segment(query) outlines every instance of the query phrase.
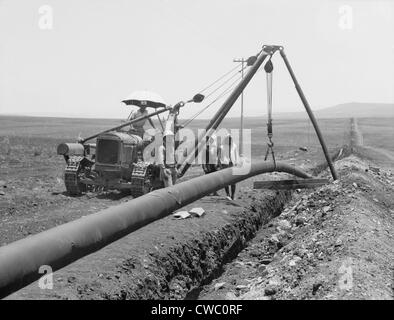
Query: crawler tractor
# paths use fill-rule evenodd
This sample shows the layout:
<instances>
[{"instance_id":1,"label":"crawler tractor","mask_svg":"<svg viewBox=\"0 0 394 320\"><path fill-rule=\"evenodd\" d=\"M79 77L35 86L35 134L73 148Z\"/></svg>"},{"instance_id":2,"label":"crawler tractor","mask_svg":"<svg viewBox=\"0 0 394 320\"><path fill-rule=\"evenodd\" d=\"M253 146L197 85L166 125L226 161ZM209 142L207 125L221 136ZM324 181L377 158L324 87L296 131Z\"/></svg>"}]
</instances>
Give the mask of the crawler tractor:
<instances>
[{"instance_id":1,"label":"crawler tractor","mask_svg":"<svg viewBox=\"0 0 394 320\"><path fill-rule=\"evenodd\" d=\"M164 133L174 139L174 135L178 129L177 118L180 108L191 101L197 103L205 99L203 95L197 94L194 98L186 102L180 102L173 107L155 102L139 100L132 103L137 104L143 104L156 110L152 113L126 122L116 127L104 131L74 143L63 143L58 146L57 153L63 155L67 164L64 174L64 180L67 192L71 195L79 195L87 191L106 190L118 190L125 193L130 193L135 198L151 191L165 186L160 164L156 162L154 154L144 159L144 149L155 139L144 140L142 136L130 130L126 131L120 130L135 123L165 112L169 112L164 128ZM172 182L176 181L175 164L166 167L171 171ZM95 138L97 143L88 143L86 142Z\"/></svg>"}]
</instances>

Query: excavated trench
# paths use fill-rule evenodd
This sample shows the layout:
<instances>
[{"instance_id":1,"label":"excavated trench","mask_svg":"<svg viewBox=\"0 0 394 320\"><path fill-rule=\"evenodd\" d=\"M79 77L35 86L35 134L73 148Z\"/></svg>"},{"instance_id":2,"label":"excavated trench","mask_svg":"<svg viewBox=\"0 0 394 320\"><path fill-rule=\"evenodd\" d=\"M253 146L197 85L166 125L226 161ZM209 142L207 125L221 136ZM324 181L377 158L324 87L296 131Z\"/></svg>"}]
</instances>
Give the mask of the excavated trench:
<instances>
[{"instance_id":1,"label":"excavated trench","mask_svg":"<svg viewBox=\"0 0 394 320\"><path fill-rule=\"evenodd\" d=\"M117 263L107 280L96 288L91 283L78 291L78 298L83 299L97 298L110 299L197 299L203 287L222 274L224 266L235 258L238 254L256 234L261 227L280 214L284 206L291 198L291 191L250 191L243 194L252 201L247 206L225 218L218 218L213 222L202 222L200 226L194 225L193 230L182 230L175 236L171 236L172 240L158 250L153 250L143 254L137 254L132 250L128 252L127 257L122 259L121 263ZM346 148L341 148L334 153L332 157L335 160L346 156L348 152ZM307 170L316 174L327 168L323 163ZM219 212L213 212L205 218L209 220L211 216L219 217ZM164 241L164 236L155 241ZM89 291L95 291L94 295Z\"/></svg>"},{"instance_id":2,"label":"excavated trench","mask_svg":"<svg viewBox=\"0 0 394 320\"><path fill-rule=\"evenodd\" d=\"M136 259L125 260L119 268L123 270L121 278L122 286L111 292L107 292L101 297L107 299L197 299L202 286L208 284L222 273L224 265L234 259L237 255L255 235L261 226L267 223L273 218L279 215L285 204L291 197L291 193L287 191L280 192L268 191L256 194L249 207L232 216L231 220L224 224L200 233L192 239L185 239L174 245L169 246L163 250L149 253L149 263L145 266L140 264Z\"/></svg>"},{"instance_id":3,"label":"excavated trench","mask_svg":"<svg viewBox=\"0 0 394 320\"><path fill-rule=\"evenodd\" d=\"M152 230L147 229L141 230L109 246L86 260L82 260L69 269L59 273L66 280L59 291L48 294L50 298L66 298L89 299L93 298L110 299L197 299L203 286L208 284L222 274L224 265L231 261L246 247L248 242L253 239L260 228L282 212L284 206L291 198L291 191L249 191L244 193L248 199L246 206L224 217L217 212L212 212L197 223L183 224L190 229L180 227L162 220L163 231L160 235L155 225L147 226ZM351 151L348 146L337 150L332 156L333 161L347 156ZM326 163L311 167L307 170L315 176L327 168ZM99 277L86 278L87 271L92 274L90 266L97 266L96 271L100 270ZM117 257L113 258L116 247L124 247L124 251ZM29 295L35 294L33 289ZM166 228L171 226L172 230Z\"/></svg>"},{"instance_id":4,"label":"excavated trench","mask_svg":"<svg viewBox=\"0 0 394 320\"><path fill-rule=\"evenodd\" d=\"M169 217L155 222L58 272L58 281L55 289L50 292L42 292L32 285L18 293L22 298L80 299L197 299L202 287L222 274L224 265L233 260L254 236L262 226L281 213L285 204L291 199L291 191L247 191L241 189L245 205L224 214L222 204L215 207L218 201L214 196L199 200L192 205L201 205L210 210L205 216L198 220L188 219L176 223ZM325 165L319 165L307 171L316 173L325 169ZM344 157L347 152L342 149L336 152L333 158Z\"/></svg>"},{"instance_id":5,"label":"excavated trench","mask_svg":"<svg viewBox=\"0 0 394 320\"><path fill-rule=\"evenodd\" d=\"M198 256L202 263L201 268L196 268L203 272L194 280L194 286L186 286L190 288L182 298L187 299L198 299L200 293L203 287L211 282L222 274L224 270L224 266L231 261L246 247L248 242L254 238L259 229L281 213L285 204L291 199L291 192L287 191L278 191L275 193L263 192L259 198L254 200L250 207L244 209L242 217L237 219L233 224L228 224L213 234L209 232L198 242L197 246L188 246L189 252L193 258ZM343 146L331 155L332 162L347 156L352 152L348 146ZM327 168L327 163L323 162L308 170L317 175ZM211 266L207 268L203 267L210 265L206 258L211 255L216 256ZM181 276L192 277L193 273L188 272L190 270L183 270L187 273ZM173 278L176 282L177 275ZM173 295L168 298L175 298Z\"/></svg>"},{"instance_id":6,"label":"excavated trench","mask_svg":"<svg viewBox=\"0 0 394 320\"><path fill-rule=\"evenodd\" d=\"M197 230L192 230L189 235L182 230L170 243L156 251L150 251L148 256L133 256L132 252L129 252L129 259L123 259L123 263L116 265L119 274L117 283L122 285L112 289L101 288L100 297L106 299L198 299L201 289L223 273L225 265L235 259L238 255L256 235L260 228L281 213L286 203L291 200L292 195L290 191L247 191L245 196L250 199L245 207L231 215L230 219L217 220L213 223L194 225ZM332 162L349 156L352 152L351 146L355 143L350 143L350 146L344 146L335 150L331 155ZM325 161L307 168L307 171L315 176L328 168ZM81 292L80 298L90 298ZM212 212L215 217L219 212ZM145 260L145 264L140 262Z\"/></svg>"},{"instance_id":7,"label":"excavated trench","mask_svg":"<svg viewBox=\"0 0 394 320\"><path fill-rule=\"evenodd\" d=\"M217 242L223 244L222 251L221 258L208 274L200 280L198 286L194 287L186 294L185 299L197 299L203 286L210 283L214 279L220 276L223 272L223 266L233 260L238 254L256 234L259 229L273 218L280 214L285 204L291 197L291 192L279 192L274 195L267 195L259 200L255 200L252 205L244 210L244 218L231 225L226 226L214 235L210 234L208 237ZM209 243L201 248L210 250Z\"/></svg>"},{"instance_id":8,"label":"excavated trench","mask_svg":"<svg viewBox=\"0 0 394 320\"><path fill-rule=\"evenodd\" d=\"M285 204L291 199L291 192L240 190L245 200L243 207L227 204L227 212L223 213L223 203L215 197L208 197L197 201L209 211L203 217L178 221L168 217L151 224L91 255L55 273L54 290L43 291L34 283L8 298L13 299L102 299L120 300L159 299L197 299L202 287L222 274L224 265L233 260L254 236L262 226L281 213ZM210 200L219 204L215 207Z\"/></svg>"}]
</instances>

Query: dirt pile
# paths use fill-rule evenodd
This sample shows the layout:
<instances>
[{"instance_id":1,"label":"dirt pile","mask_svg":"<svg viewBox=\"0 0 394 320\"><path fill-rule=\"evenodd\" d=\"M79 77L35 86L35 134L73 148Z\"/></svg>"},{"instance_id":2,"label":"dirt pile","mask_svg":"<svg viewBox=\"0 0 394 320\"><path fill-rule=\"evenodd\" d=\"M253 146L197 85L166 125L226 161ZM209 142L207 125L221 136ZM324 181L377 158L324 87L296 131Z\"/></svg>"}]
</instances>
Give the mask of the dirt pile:
<instances>
[{"instance_id":1,"label":"dirt pile","mask_svg":"<svg viewBox=\"0 0 394 320\"><path fill-rule=\"evenodd\" d=\"M199 298L206 299L224 298L231 299L393 299L394 215L394 175L389 171L374 167L352 156L338 162L337 167L341 176L341 181L324 186L312 192L301 192L294 195L293 199L279 217L272 220L266 227L262 228L248 247L240 253L236 260L226 266L225 272L209 286L205 287Z\"/></svg>"}]
</instances>

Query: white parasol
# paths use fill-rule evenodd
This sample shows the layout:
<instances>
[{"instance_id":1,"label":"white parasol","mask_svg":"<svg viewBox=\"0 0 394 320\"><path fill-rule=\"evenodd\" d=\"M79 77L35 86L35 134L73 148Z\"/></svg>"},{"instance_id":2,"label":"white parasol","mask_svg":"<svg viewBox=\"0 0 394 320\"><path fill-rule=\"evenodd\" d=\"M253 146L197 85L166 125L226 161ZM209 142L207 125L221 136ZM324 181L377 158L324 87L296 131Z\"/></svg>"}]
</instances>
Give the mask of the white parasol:
<instances>
[{"instance_id":1,"label":"white parasol","mask_svg":"<svg viewBox=\"0 0 394 320\"><path fill-rule=\"evenodd\" d=\"M162 97L156 93L148 91L137 91L132 93L123 100L121 101L123 102L127 105L133 105L141 107L142 106L157 108L165 107L166 103Z\"/></svg>"}]
</instances>

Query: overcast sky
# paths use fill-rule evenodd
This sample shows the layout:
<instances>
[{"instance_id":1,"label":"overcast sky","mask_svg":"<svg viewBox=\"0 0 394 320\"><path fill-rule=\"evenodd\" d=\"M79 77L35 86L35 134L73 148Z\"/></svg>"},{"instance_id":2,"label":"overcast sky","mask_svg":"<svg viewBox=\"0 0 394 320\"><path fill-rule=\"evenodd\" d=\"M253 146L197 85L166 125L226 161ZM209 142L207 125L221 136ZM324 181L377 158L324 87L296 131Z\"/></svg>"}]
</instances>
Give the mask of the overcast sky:
<instances>
[{"instance_id":1,"label":"overcast sky","mask_svg":"<svg viewBox=\"0 0 394 320\"><path fill-rule=\"evenodd\" d=\"M87 0L0 0L0 113L125 118L130 108L119 102L133 91L144 89L157 92L170 104L189 97L235 65L232 58L249 56L258 52L263 44L279 44L284 46L290 61L313 108L317 109L347 102L394 102L394 1L276 0ZM274 57L274 110L278 112L301 111L302 107L280 57ZM245 115L252 116L266 114L265 73L261 71L245 92ZM205 105L186 106L182 111L181 117L189 117ZM46 5L52 10L52 25L42 17L48 12ZM215 105L200 116L205 119L213 114ZM237 104L230 116L239 116L239 102Z\"/></svg>"}]
</instances>

